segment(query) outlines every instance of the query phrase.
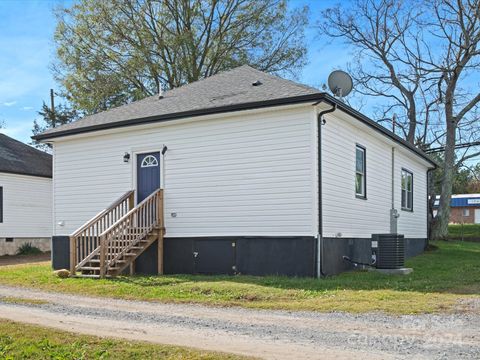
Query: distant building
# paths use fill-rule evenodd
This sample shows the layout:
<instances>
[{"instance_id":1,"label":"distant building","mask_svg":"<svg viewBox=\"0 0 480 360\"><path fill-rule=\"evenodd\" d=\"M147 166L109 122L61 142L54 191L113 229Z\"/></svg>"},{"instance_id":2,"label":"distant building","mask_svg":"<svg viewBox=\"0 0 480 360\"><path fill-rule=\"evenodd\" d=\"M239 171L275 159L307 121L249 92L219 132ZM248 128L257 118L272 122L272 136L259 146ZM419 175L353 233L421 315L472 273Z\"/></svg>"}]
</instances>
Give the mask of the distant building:
<instances>
[{"instance_id":1,"label":"distant building","mask_svg":"<svg viewBox=\"0 0 480 360\"><path fill-rule=\"evenodd\" d=\"M456 195L452 195L451 204L450 223L471 223L480 224L480 194L458 194ZM439 202L438 196L434 206L437 207ZM434 215L436 215L436 210L434 210Z\"/></svg>"},{"instance_id":2,"label":"distant building","mask_svg":"<svg viewBox=\"0 0 480 360\"><path fill-rule=\"evenodd\" d=\"M52 231L52 156L0 133L0 255L14 255L22 245L29 243L43 251L49 251Z\"/></svg>"}]
</instances>

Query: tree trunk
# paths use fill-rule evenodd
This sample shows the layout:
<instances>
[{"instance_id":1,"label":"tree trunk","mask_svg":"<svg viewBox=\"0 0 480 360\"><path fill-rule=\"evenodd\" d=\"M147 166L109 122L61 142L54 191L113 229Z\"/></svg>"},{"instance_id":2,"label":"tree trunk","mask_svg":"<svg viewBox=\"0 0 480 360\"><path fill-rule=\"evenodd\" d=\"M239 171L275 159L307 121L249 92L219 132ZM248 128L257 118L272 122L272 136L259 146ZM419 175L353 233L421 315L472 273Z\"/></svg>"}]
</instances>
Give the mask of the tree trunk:
<instances>
[{"instance_id":1,"label":"tree trunk","mask_svg":"<svg viewBox=\"0 0 480 360\"><path fill-rule=\"evenodd\" d=\"M455 161L456 124L456 121L449 117L447 117L447 127L445 151L445 156L444 160L440 199L437 215L433 223L432 234L432 239L446 239L448 235L448 228L450 213L450 206L452 191L454 171Z\"/></svg>"},{"instance_id":2,"label":"tree trunk","mask_svg":"<svg viewBox=\"0 0 480 360\"><path fill-rule=\"evenodd\" d=\"M427 173L428 191L429 189L428 195L427 216L427 220L429 225L428 228L427 241L425 245L425 251L429 248L430 243L429 242L432 237L432 232L434 225L435 218L433 213L436 197L434 177L434 173L432 171L428 171Z\"/></svg>"}]
</instances>

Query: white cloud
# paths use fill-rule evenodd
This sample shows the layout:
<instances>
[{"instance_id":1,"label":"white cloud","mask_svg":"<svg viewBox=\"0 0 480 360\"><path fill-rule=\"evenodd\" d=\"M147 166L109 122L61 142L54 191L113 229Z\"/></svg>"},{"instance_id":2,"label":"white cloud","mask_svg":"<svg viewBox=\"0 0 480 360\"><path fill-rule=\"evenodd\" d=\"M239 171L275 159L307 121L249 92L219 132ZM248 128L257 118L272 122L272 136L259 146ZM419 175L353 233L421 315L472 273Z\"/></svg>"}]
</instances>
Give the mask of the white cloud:
<instances>
[{"instance_id":1,"label":"white cloud","mask_svg":"<svg viewBox=\"0 0 480 360\"><path fill-rule=\"evenodd\" d=\"M26 111L33 110L33 107L31 106L25 106L21 108L23 109L22 110Z\"/></svg>"},{"instance_id":2,"label":"white cloud","mask_svg":"<svg viewBox=\"0 0 480 360\"><path fill-rule=\"evenodd\" d=\"M5 102L1 104L6 107L10 107L16 104L18 102L16 101L13 101L9 102Z\"/></svg>"}]
</instances>

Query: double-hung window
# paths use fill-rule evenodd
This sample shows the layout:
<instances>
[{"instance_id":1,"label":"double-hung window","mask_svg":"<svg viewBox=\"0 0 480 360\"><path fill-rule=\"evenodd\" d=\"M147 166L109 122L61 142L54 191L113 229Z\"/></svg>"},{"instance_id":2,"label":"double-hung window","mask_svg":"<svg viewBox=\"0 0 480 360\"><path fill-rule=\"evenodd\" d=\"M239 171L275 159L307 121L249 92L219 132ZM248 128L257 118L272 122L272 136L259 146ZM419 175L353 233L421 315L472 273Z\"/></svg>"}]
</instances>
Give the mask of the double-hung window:
<instances>
[{"instance_id":1,"label":"double-hung window","mask_svg":"<svg viewBox=\"0 0 480 360\"><path fill-rule=\"evenodd\" d=\"M356 145L356 162L355 185L355 191L357 197L365 199L366 197L366 149L360 145Z\"/></svg>"},{"instance_id":2,"label":"double-hung window","mask_svg":"<svg viewBox=\"0 0 480 360\"><path fill-rule=\"evenodd\" d=\"M413 211L413 173L405 169L402 169L401 174L401 206L402 210Z\"/></svg>"}]
</instances>

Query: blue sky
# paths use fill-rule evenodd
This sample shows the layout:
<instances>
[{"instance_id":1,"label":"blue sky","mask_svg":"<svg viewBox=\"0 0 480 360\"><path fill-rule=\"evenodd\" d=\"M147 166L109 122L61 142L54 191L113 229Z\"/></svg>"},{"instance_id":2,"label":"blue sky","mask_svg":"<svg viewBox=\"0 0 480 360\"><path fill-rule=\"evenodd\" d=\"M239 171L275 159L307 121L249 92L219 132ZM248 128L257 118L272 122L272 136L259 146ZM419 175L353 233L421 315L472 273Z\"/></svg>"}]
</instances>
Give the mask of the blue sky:
<instances>
[{"instance_id":1,"label":"blue sky","mask_svg":"<svg viewBox=\"0 0 480 360\"><path fill-rule=\"evenodd\" d=\"M57 88L50 69L50 65L54 55L53 33L55 29L55 18L52 10L57 6L70 4L70 0L0 0L0 123L4 123L0 131L21 141L29 143L33 121L39 117L37 113L44 101L48 103L50 88ZM334 46L334 53L330 47L328 53L336 56L326 56L325 42L317 38L317 31L313 28L308 28L307 35L309 64L304 68L299 80L304 83L318 87L325 83L330 71L337 68L344 68L349 58L347 49L338 46ZM309 3L312 18L316 17L321 10L337 2L328 0L312 1L293 0L291 4L295 6Z\"/></svg>"},{"instance_id":2,"label":"blue sky","mask_svg":"<svg viewBox=\"0 0 480 360\"><path fill-rule=\"evenodd\" d=\"M37 111L42 107L42 101L48 99L49 89L55 86L49 67L53 52L53 42L52 37L55 25L52 9L57 4L63 3L44 0L35 1L11 0L1 0L0 5L0 120L6 129L0 130L13 137L25 142L30 141L31 130L33 121L37 116Z\"/></svg>"},{"instance_id":3,"label":"blue sky","mask_svg":"<svg viewBox=\"0 0 480 360\"><path fill-rule=\"evenodd\" d=\"M43 100L48 103L49 99L49 89L57 87L49 67L54 55L53 33L55 26L55 19L52 11L56 6L69 4L70 0L0 0L0 120L4 127L0 131L19 140L29 143L33 121L38 117L37 111L41 108ZM311 26L307 31L308 56L309 62L302 72L299 80L304 83L318 87L325 83L329 73L334 69L344 68L349 59L349 50L339 45L325 45L325 41L318 38L316 29ZM292 0L291 5L295 6L309 3L312 18L317 18L321 9L334 5L337 1L325 0L314 1ZM310 25L314 25L313 19Z\"/></svg>"}]
</instances>

